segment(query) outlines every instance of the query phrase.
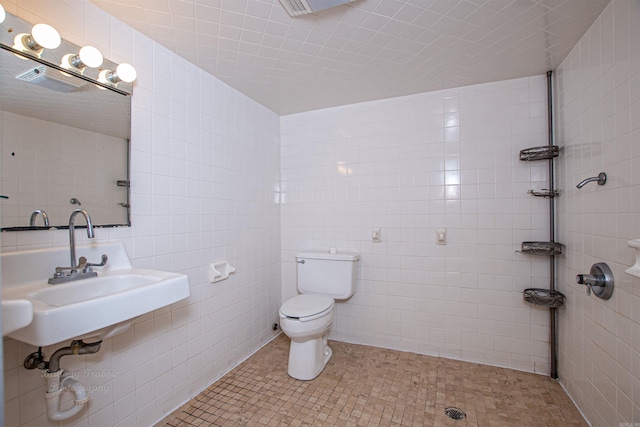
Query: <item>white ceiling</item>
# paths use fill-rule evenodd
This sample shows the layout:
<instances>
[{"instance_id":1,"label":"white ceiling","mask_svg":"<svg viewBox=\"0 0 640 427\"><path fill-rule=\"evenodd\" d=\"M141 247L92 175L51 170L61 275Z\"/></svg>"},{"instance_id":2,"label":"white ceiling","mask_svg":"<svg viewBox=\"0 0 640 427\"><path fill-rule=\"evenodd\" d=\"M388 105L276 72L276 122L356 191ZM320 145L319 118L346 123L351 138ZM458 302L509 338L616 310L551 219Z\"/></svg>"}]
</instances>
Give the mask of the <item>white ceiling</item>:
<instances>
[{"instance_id":1,"label":"white ceiling","mask_svg":"<svg viewBox=\"0 0 640 427\"><path fill-rule=\"evenodd\" d=\"M277 113L287 114L340 105L539 74L556 68L605 7L609 0L359 0L314 14L291 18L277 0L89 0L97 6Z\"/></svg>"}]
</instances>

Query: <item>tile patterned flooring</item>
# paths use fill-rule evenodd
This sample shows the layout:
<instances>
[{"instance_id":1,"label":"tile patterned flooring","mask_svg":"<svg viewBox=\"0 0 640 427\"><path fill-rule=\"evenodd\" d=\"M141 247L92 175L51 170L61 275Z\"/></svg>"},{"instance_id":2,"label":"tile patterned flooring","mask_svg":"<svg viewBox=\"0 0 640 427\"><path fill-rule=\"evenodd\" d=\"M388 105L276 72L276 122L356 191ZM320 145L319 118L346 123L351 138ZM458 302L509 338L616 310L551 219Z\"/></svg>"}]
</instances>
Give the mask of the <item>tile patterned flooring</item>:
<instances>
[{"instance_id":1,"label":"tile patterned flooring","mask_svg":"<svg viewBox=\"0 0 640 427\"><path fill-rule=\"evenodd\" d=\"M344 427L357 426L489 426L493 427L532 426L587 426L577 409L556 381L544 376L502 368L341 342L330 342L333 352L332 360L318 377L310 381L298 381L286 375L289 339L283 333L240 365L156 425L173 427L192 426L340 426ZM444 414L447 407L457 407L466 413L466 419L454 420Z\"/></svg>"}]
</instances>

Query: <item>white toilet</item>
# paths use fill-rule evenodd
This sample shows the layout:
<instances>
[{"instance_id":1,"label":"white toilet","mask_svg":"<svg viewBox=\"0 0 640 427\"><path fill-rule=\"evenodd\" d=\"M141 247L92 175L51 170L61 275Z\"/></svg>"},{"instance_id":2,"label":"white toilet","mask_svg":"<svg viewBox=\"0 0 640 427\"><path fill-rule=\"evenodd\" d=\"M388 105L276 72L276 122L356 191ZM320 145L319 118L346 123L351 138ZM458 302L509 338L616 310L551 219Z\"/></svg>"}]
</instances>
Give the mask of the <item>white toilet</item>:
<instances>
[{"instance_id":1,"label":"white toilet","mask_svg":"<svg viewBox=\"0 0 640 427\"><path fill-rule=\"evenodd\" d=\"M331 357L332 351L327 344L327 337L334 318L334 299L342 300L351 297L355 290L355 279L359 255L348 253L308 252L297 254L297 287L301 294L291 298L284 302L279 311L281 329L291 339L288 366L288 373L291 377L301 380L311 380L320 374Z\"/></svg>"}]
</instances>

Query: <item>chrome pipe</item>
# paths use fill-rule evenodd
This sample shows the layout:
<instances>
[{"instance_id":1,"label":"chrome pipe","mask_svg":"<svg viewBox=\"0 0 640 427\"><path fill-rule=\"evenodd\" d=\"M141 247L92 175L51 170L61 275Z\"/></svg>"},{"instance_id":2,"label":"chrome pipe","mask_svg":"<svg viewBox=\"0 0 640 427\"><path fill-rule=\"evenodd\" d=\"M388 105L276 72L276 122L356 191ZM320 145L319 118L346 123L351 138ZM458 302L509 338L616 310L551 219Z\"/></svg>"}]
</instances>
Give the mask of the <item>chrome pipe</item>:
<instances>
[{"instance_id":1,"label":"chrome pipe","mask_svg":"<svg viewBox=\"0 0 640 427\"><path fill-rule=\"evenodd\" d=\"M550 378L558 378L557 371L557 345L556 322L556 307L550 307ZM548 141L549 146L554 146L553 98L552 71L547 71L547 85ZM556 206L554 197L551 196L549 210L549 237L550 242L555 242L556 233L555 220L555 214ZM550 273L549 286L550 291L555 291L556 261L556 257L551 254L550 258L549 275ZM552 157L548 160L549 182L549 187L550 191L555 191L554 158Z\"/></svg>"},{"instance_id":2,"label":"chrome pipe","mask_svg":"<svg viewBox=\"0 0 640 427\"><path fill-rule=\"evenodd\" d=\"M605 172L601 172L597 177L593 177L587 178L582 181L578 184L575 186L579 189L580 189L590 182L597 182L599 186L600 185L605 185L605 184L607 180L607 176Z\"/></svg>"}]
</instances>

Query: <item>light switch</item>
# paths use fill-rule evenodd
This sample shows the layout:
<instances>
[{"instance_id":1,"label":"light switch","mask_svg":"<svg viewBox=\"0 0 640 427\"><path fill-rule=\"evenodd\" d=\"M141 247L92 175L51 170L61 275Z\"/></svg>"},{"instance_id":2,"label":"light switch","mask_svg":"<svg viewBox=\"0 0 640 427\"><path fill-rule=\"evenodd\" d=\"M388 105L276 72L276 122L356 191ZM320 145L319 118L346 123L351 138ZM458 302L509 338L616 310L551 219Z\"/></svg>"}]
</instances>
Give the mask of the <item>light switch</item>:
<instances>
[{"instance_id":1,"label":"light switch","mask_svg":"<svg viewBox=\"0 0 640 427\"><path fill-rule=\"evenodd\" d=\"M375 243L380 243L381 241L381 231L379 227L373 227L371 233L372 242Z\"/></svg>"},{"instance_id":2,"label":"light switch","mask_svg":"<svg viewBox=\"0 0 640 427\"><path fill-rule=\"evenodd\" d=\"M436 244L442 245L446 245L446 237L447 229L445 228L437 228L436 231Z\"/></svg>"}]
</instances>

